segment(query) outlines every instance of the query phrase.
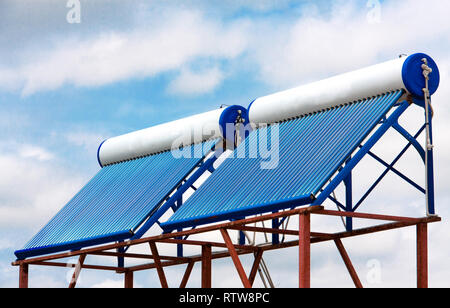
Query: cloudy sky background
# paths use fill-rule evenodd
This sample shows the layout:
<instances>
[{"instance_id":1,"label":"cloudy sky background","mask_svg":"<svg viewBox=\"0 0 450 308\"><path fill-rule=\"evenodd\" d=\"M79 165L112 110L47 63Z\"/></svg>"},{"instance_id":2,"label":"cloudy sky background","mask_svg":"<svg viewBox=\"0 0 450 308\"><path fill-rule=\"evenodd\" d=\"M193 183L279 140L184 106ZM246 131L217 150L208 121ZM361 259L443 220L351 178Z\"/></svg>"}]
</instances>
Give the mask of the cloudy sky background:
<instances>
[{"instance_id":1,"label":"cloudy sky background","mask_svg":"<svg viewBox=\"0 0 450 308\"><path fill-rule=\"evenodd\" d=\"M213 1L178 0L154 1L81 1L81 24L68 24L66 1L22 1L2 0L0 4L0 167L3 175L0 179L0 288L17 286L18 270L9 265L14 259L13 251L22 247L98 170L96 151L100 142L109 137L215 108L223 104L248 105L254 98L301 84L416 52L426 52L436 59L441 72L441 87L433 98L436 166L436 207L444 222L430 226L430 287L450 287L450 228L446 220L449 214L450 148L447 132L450 128L448 99L450 92L450 22L448 18L449 4L446 0L334 1L247 0ZM413 287L415 283L415 228L410 228L343 241L364 285L370 287ZM391 174L368 200L362 211L423 217L425 211L423 197ZM318 287L353 286L334 245L326 243L312 247L312 285ZM266 259L276 286L294 288L297 284L297 249L267 254ZM67 285L68 270L31 267L30 286L63 287ZM366 158L355 174L355 200L384 169ZM80 287L123 286L123 278L115 274L87 271L82 271ZM230 260L214 262L213 283L218 287L241 286ZM406 143L391 131L374 150L389 161ZM417 154L411 150L397 168L423 184L423 168ZM420 127L423 111L413 106L402 119L402 124L414 131ZM313 229L317 231L334 231L343 229L339 221L313 218ZM155 272L137 273L137 286L159 286ZM169 284L176 287L184 271L184 266L168 269ZM200 277L196 266L189 286L200 286ZM242 258L246 267L251 266L251 258ZM373 268L380 268L378 279L374 279ZM358 228L366 222L355 222Z\"/></svg>"}]
</instances>

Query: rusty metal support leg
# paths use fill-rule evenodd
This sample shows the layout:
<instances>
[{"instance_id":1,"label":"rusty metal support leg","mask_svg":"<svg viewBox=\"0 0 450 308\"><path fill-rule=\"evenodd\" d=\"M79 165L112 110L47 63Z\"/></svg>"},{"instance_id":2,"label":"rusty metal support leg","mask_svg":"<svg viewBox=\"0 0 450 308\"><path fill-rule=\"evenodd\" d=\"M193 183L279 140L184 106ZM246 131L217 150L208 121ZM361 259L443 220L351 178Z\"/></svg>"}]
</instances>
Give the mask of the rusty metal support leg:
<instances>
[{"instance_id":1,"label":"rusty metal support leg","mask_svg":"<svg viewBox=\"0 0 450 308\"><path fill-rule=\"evenodd\" d=\"M133 281L134 283L133 274L135 272L131 271L126 271L124 275L124 286L126 289L133 288Z\"/></svg>"},{"instance_id":2,"label":"rusty metal support leg","mask_svg":"<svg viewBox=\"0 0 450 308\"><path fill-rule=\"evenodd\" d=\"M230 255L237 270L241 280L245 288L250 288L252 287L250 282L239 259L238 255L233 244L229 235L226 229L220 229L221 232Z\"/></svg>"},{"instance_id":3,"label":"rusty metal support leg","mask_svg":"<svg viewBox=\"0 0 450 308\"><path fill-rule=\"evenodd\" d=\"M168 288L168 286L164 271L162 266L158 251L155 242L149 242L150 247L154 260L154 261L157 271L160 281L162 288Z\"/></svg>"},{"instance_id":4,"label":"rusty metal support leg","mask_svg":"<svg viewBox=\"0 0 450 308\"><path fill-rule=\"evenodd\" d=\"M86 256L85 254L81 255L80 256L78 262L75 267L73 275L69 285L69 288L72 289L76 287L76 284L81 271L83 265L85 260Z\"/></svg>"},{"instance_id":5,"label":"rusty metal support leg","mask_svg":"<svg viewBox=\"0 0 450 308\"><path fill-rule=\"evenodd\" d=\"M193 268L196 262L192 261L188 263L186 270L179 288L185 288L189 279L190 276Z\"/></svg>"},{"instance_id":6,"label":"rusty metal support leg","mask_svg":"<svg viewBox=\"0 0 450 308\"><path fill-rule=\"evenodd\" d=\"M260 264L262 258L263 252L262 248L261 250L260 248L255 254L255 258L249 277L249 281L252 286L253 286Z\"/></svg>"},{"instance_id":7,"label":"rusty metal support leg","mask_svg":"<svg viewBox=\"0 0 450 308\"><path fill-rule=\"evenodd\" d=\"M299 288L310 288L310 213L300 214L299 217Z\"/></svg>"},{"instance_id":8,"label":"rusty metal support leg","mask_svg":"<svg viewBox=\"0 0 450 308\"><path fill-rule=\"evenodd\" d=\"M212 284L212 275L211 271L212 255L212 249L211 245L202 245L202 260L201 264L202 270L201 269L202 281L202 288L211 288Z\"/></svg>"},{"instance_id":9,"label":"rusty metal support leg","mask_svg":"<svg viewBox=\"0 0 450 308\"><path fill-rule=\"evenodd\" d=\"M20 264L19 271L19 288L28 288L28 279L29 265L27 264Z\"/></svg>"},{"instance_id":10,"label":"rusty metal support leg","mask_svg":"<svg viewBox=\"0 0 450 308\"><path fill-rule=\"evenodd\" d=\"M421 223L417 225L417 288L428 288L428 263L427 230L427 223Z\"/></svg>"},{"instance_id":11,"label":"rusty metal support leg","mask_svg":"<svg viewBox=\"0 0 450 308\"><path fill-rule=\"evenodd\" d=\"M335 239L334 241L341 256L354 283L357 289L358 288L363 288L362 284L358 276L356 271L353 266L351 261L345 249L341 240L339 239Z\"/></svg>"}]
</instances>

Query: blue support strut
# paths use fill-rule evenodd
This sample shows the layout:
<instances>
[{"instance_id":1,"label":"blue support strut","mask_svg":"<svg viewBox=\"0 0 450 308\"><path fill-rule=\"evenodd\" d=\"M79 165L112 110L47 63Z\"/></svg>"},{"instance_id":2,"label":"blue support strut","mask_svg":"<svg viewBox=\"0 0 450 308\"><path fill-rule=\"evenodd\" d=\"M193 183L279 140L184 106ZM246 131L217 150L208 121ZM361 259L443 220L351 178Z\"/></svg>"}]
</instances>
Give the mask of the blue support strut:
<instances>
[{"instance_id":1,"label":"blue support strut","mask_svg":"<svg viewBox=\"0 0 450 308\"><path fill-rule=\"evenodd\" d=\"M124 268L125 266L125 258L122 256L120 256L116 259L118 259L118 267L120 268ZM117 252L120 253L124 253L126 252L124 247L121 247L117 249ZM118 241L118 243L123 243L123 241Z\"/></svg>"},{"instance_id":2,"label":"blue support strut","mask_svg":"<svg viewBox=\"0 0 450 308\"><path fill-rule=\"evenodd\" d=\"M402 157L412 145L410 141L401 151L397 156L389 165L386 169L378 178L354 206L353 211L356 211L363 202L374 189L382 180L395 165ZM415 135L414 138L418 138L425 128L424 124Z\"/></svg>"},{"instance_id":3,"label":"blue support strut","mask_svg":"<svg viewBox=\"0 0 450 308\"><path fill-rule=\"evenodd\" d=\"M183 257L183 244L177 244L177 256L179 257ZM177 210L182 206L183 202L182 194L179 199L176 202L176 210ZM176 231L181 232L183 231L183 229L179 229ZM182 237L178 237L177 239L182 239Z\"/></svg>"},{"instance_id":4,"label":"blue support strut","mask_svg":"<svg viewBox=\"0 0 450 308\"><path fill-rule=\"evenodd\" d=\"M348 175L344 178L345 190L345 203L345 210L348 212L352 212L353 208L352 193L352 175L351 170ZM346 222L345 226L347 231L352 231L353 229L353 221L352 217L346 217ZM348 162L352 159L350 159L346 162Z\"/></svg>"},{"instance_id":5,"label":"blue support strut","mask_svg":"<svg viewBox=\"0 0 450 308\"><path fill-rule=\"evenodd\" d=\"M311 206L318 205L322 205L323 203L328 197L346 177L350 174L352 170L362 159L371 149L375 144L386 132L390 127L396 123L398 119L409 106L409 104L407 101L403 101L388 118L383 123L374 133L364 145L354 156L336 176L311 205Z\"/></svg>"},{"instance_id":6,"label":"blue support strut","mask_svg":"<svg viewBox=\"0 0 450 308\"><path fill-rule=\"evenodd\" d=\"M214 164L218 157L214 152L213 156L203 163L185 183L181 186L178 189L171 197L154 212L150 215L148 220L144 224L131 238L131 240L139 239L165 214L167 210L171 208L189 188L200 176Z\"/></svg>"},{"instance_id":7,"label":"blue support strut","mask_svg":"<svg viewBox=\"0 0 450 308\"><path fill-rule=\"evenodd\" d=\"M425 152L416 138L415 138L411 135L401 126L400 126L397 121L393 126L394 129L399 133L412 144L419 154L424 162L425 162Z\"/></svg>"},{"instance_id":8,"label":"blue support strut","mask_svg":"<svg viewBox=\"0 0 450 308\"><path fill-rule=\"evenodd\" d=\"M420 185L416 183L405 175L379 157L375 154L370 151L367 153L378 162L384 166L390 171L391 171L410 184L421 192L425 194L425 189L423 189Z\"/></svg>"},{"instance_id":9,"label":"blue support strut","mask_svg":"<svg viewBox=\"0 0 450 308\"><path fill-rule=\"evenodd\" d=\"M279 234L277 233L272 233L272 244L275 245L276 245L280 243ZM280 225L279 219L277 218L272 220L272 228L274 229L278 229ZM279 211L273 211L274 215L275 214Z\"/></svg>"},{"instance_id":10,"label":"blue support strut","mask_svg":"<svg viewBox=\"0 0 450 308\"><path fill-rule=\"evenodd\" d=\"M427 211L427 215L430 216L435 215L435 211L434 184L433 151L433 147L431 146L426 149L426 173L427 171L426 178L426 183ZM432 112L433 111L429 110L428 114L429 136L430 141L431 145L433 145L432 122ZM431 109L430 105L427 107ZM425 113L425 117L426 115L427 113Z\"/></svg>"}]
</instances>

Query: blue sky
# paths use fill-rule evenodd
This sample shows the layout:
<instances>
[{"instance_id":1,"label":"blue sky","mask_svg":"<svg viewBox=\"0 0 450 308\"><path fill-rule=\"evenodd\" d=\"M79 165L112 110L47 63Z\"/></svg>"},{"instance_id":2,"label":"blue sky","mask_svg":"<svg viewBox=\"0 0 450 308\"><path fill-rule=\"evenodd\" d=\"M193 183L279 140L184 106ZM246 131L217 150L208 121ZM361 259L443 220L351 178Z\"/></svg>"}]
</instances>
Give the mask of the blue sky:
<instances>
[{"instance_id":1,"label":"blue sky","mask_svg":"<svg viewBox=\"0 0 450 308\"><path fill-rule=\"evenodd\" d=\"M450 7L446 0L420 1L291 1L249 0L217 1L81 1L81 24L68 24L66 1L7 1L0 2L0 164L3 174L0 185L0 287L17 286L17 270L8 265L13 259L13 251L21 247L99 168L95 156L98 145L106 138L215 108L223 104L238 104L247 106L254 98L300 84L394 58L403 53L425 52L434 57L440 67L442 78L441 88L434 98L436 114L437 211L445 217L450 211L444 208L450 198L448 183L450 179L450 145L445 133L450 127L445 119L450 113L445 97L450 93L448 82L450 63L450 23L447 16ZM414 271L414 264L404 265L396 247L397 240L414 257L410 230L386 237L367 248L362 242L348 243L350 252L363 273L367 271L367 262L374 258L384 265L385 280L372 286L413 286L414 282L402 273ZM449 249L438 244L448 243L450 231L445 222L430 231L440 235L431 244L431 286L449 286L450 267L447 258ZM333 247L318 247L313 272L313 286L352 285L348 279L337 280L342 266ZM407 188L395 192L379 206L387 211L414 216L423 215L423 208ZM273 267L278 269L276 279L280 286L296 285L296 277L289 277L289 268L277 260L296 267L296 261L288 258L289 252L279 258L272 257ZM48 286L62 286L66 284L65 272L37 270L31 277ZM81 286L121 285L121 277L110 275L102 276L86 272ZM138 284L145 286L156 285L150 276L138 276ZM386 145L378 151L388 156L393 152L388 135ZM219 287L236 283L235 277L222 281L216 278ZM368 210L377 211L376 202L381 193L370 200ZM402 166L406 169L417 164L412 155ZM218 265L218 273L227 272L227 262ZM389 185L396 182L394 177L388 179L385 189L391 191ZM399 204L408 202L413 205L405 208ZM420 170L413 174L420 180Z\"/></svg>"}]
</instances>

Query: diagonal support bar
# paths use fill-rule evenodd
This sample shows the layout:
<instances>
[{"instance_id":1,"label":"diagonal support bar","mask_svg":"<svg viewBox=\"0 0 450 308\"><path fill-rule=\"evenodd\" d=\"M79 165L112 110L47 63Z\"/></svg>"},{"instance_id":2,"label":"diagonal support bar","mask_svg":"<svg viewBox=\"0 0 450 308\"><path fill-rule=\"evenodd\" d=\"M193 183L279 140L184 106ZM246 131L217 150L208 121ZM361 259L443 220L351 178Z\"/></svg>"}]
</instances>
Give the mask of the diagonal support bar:
<instances>
[{"instance_id":1,"label":"diagonal support bar","mask_svg":"<svg viewBox=\"0 0 450 308\"><path fill-rule=\"evenodd\" d=\"M149 218L139 230L130 238L133 240L141 238L167 211L179 201L182 196L190 187L193 184L203 175L208 168L214 164L218 157L217 153L214 153L211 158L205 161L186 181L183 185L179 187L175 193L162 205L155 212L151 214Z\"/></svg>"},{"instance_id":2,"label":"diagonal support bar","mask_svg":"<svg viewBox=\"0 0 450 308\"><path fill-rule=\"evenodd\" d=\"M342 242L340 239L335 239L334 241L341 256L354 283L356 287L357 288L363 288L362 284L355 270Z\"/></svg>"},{"instance_id":3,"label":"diagonal support bar","mask_svg":"<svg viewBox=\"0 0 450 308\"><path fill-rule=\"evenodd\" d=\"M253 286L258 270L259 267L262 259L263 251L264 250L260 249L255 253L255 258L249 277L249 281L252 286Z\"/></svg>"},{"instance_id":4,"label":"diagonal support bar","mask_svg":"<svg viewBox=\"0 0 450 308\"><path fill-rule=\"evenodd\" d=\"M368 154L377 161L384 166L390 171L391 171L407 182L420 191L420 192L425 193L425 189L413 181L405 175L392 166L390 165L378 156L372 152L370 151L369 150Z\"/></svg>"},{"instance_id":5,"label":"diagonal support bar","mask_svg":"<svg viewBox=\"0 0 450 308\"><path fill-rule=\"evenodd\" d=\"M349 160L343 168L317 198L311 205L318 205L322 204L328 197L346 177L350 174L352 170L362 159L371 149L375 144L399 118L403 113L409 106L409 102L405 101L400 104L383 124L378 128L364 145L360 149L354 156L351 160Z\"/></svg>"},{"instance_id":6,"label":"diagonal support bar","mask_svg":"<svg viewBox=\"0 0 450 308\"><path fill-rule=\"evenodd\" d=\"M193 268L196 262L192 261L190 262L189 262L185 271L185 273L182 280L179 288L182 289L182 288L186 288L186 286L188 282Z\"/></svg>"},{"instance_id":7,"label":"diagonal support bar","mask_svg":"<svg viewBox=\"0 0 450 308\"><path fill-rule=\"evenodd\" d=\"M389 172L389 168L387 168L378 178L366 192L360 199L356 204L353 210L356 211L356 210L374 189L381 181L387 174ZM407 151L410 147L412 143L408 143L397 156L391 163L389 166L394 167L395 165L400 159ZM422 133L425 128L424 124L415 135L414 138L416 138Z\"/></svg>"},{"instance_id":8,"label":"diagonal support bar","mask_svg":"<svg viewBox=\"0 0 450 308\"><path fill-rule=\"evenodd\" d=\"M251 288L252 286L248 278L247 277L243 267L240 261L237 253L229 235L227 231L227 230L222 228L220 230L230 255L237 270L240 278L245 288Z\"/></svg>"},{"instance_id":9,"label":"diagonal support bar","mask_svg":"<svg viewBox=\"0 0 450 308\"><path fill-rule=\"evenodd\" d=\"M329 199L333 202L340 208L344 211L346 210L346 207L340 202L332 196L330 196L332 195L328 196L328 200Z\"/></svg>"},{"instance_id":10,"label":"diagonal support bar","mask_svg":"<svg viewBox=\"0 0 450 308\"><path fill-rule=\"evenodd\" d=\"M69 288L72 289L76 287L76 284L82 268L86 257L86 254L82 254L84 255L80 255L78 262L75 267L73 275L69 285Z\"/></svg>"},{"instance_id":11,"label":"diagonal support bar","mask_svg":"<svg viewBox=\"0 0 450 308\"><path fill-rule=\"evenodd\" d=\"M149 242L149 244L154 260L157 271L160 281L162 288L168 288L168 286L164 271L162 266L157 247L155 242Z\"/></svg>"},{"instance_id":12,"label":"diagonal support bar","mask_svg":"<svg viewBox=\"0 0 450 308\"><path fill-rule=\"evenodd\" d=\"M424 163L425 161L425 151L417 140L417 137L412 136L408 131L401 126L400 125L397 121L393 126L393 128L407 140L409 141L417 151L421 157L423 161Z\"/></svg>"}]
</instances>

